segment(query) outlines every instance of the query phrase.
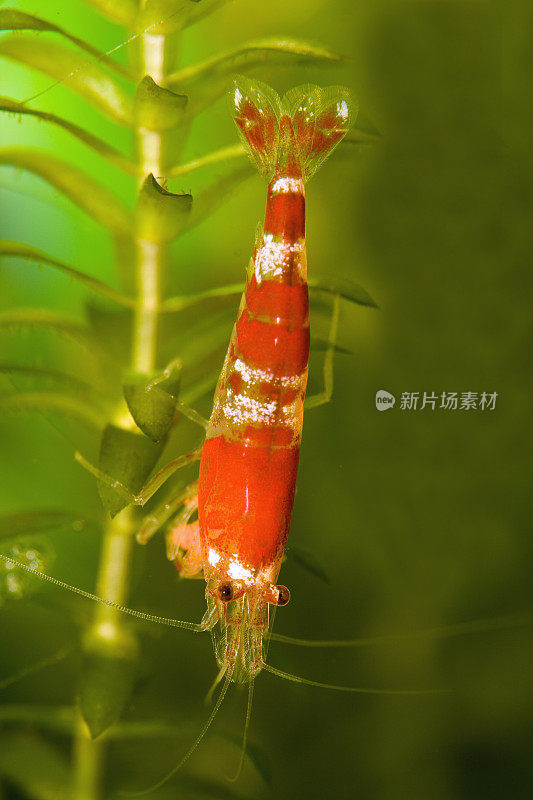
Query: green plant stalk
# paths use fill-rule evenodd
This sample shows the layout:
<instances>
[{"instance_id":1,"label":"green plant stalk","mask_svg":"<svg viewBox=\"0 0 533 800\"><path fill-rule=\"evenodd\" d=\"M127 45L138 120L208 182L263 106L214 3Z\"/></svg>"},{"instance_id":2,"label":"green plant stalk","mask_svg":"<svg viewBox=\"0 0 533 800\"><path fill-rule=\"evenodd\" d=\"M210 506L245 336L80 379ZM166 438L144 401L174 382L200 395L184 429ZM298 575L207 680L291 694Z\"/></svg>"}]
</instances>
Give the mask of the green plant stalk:
<instances>
[{"instance_id":1,"label":"green plant stalk","mask_svg":"<svg viewBox=\"0 0 533 800\"><path fill-rule=\"evenodd\" d=\"M100 796L100 782L102 758L103 754L101 742L92 740L90 736L85 723L78 712L74 742L73 759L75 767L73 777L72 796L74 800L94 800Z\"/></svg>"},{"instance_id":2,"label":"green plant stalk","mask_svg":"<svg viewBox=\"0 0 533 800\"><path fill-rule=\"evenodd\" d=\"M136 270L138 305L135 313L132 364L134 370L143 373L149 373L154 369L157 346L158 307L160 298L161 272L165 257L164 246L160 243L140 239L136 240ZM163 175L165 147L165 134L142 127L142 120L138 120L136 135L140 184L150 172L157 178ZM144 33L141 38L141 75L150 75L157 84L162 85L165 79L165 67L167 58L168 36Z\"/></svg>"},{"instance_id":3,"label":"green plant stalk","mask_svg":"<svg viewBox=\"0 0 533 800\"><path fill-rule=\"evenodd\" d=\"M158 316L161 286L161 273L166 256L164 245L138 238L135 242L136 262L136 288L137 302L134 316L131 367L134 372L150 373L156 368ZM98 595L117 604L127 603L136 517L134 507L128 506L111 520L104 530L96 588ZM91 739L88 729L80 714L74 742L73 800L96 800L100 797L101 775L104 755L102 742ZM164 173L165 135L142 127L142 120L138 120L135 132L138 158L138 170L139 184L150 172L157 178ZM166 68L168 37L161 35L142 34L140 49L140 75L149 75L159 84L164 83ZM123 644L123 625L119 612L106 606L98 606L90 635L103 638L108 648L115 643L118 652ZM117 408L113 423L127 427L134 423L122 404Z\"/></svg>"}]
</instances>

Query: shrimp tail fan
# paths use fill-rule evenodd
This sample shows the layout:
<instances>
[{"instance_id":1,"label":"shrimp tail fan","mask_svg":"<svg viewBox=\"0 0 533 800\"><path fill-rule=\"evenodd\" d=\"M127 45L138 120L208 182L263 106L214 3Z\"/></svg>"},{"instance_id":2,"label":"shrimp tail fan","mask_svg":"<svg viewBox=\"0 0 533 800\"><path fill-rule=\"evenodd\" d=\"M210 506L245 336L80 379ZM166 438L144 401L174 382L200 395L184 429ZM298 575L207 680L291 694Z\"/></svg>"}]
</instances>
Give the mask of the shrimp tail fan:
<instances>
[{"instance_id":1,"label":"shrimp tail fan","mask_svg":"<svg viewBox=\"0 0 533 800\"><path fill-rule=\"evenodd\" d=\"M323 88L309 84L293 88L281 98L272 88L261 82L239 76L235 81L232 99L234 118L240 135L251 158L261 175L269 182L275 174L293 174L307 181L318 169L341 140L354 122L357 115L357 106L346 87L336 86Z\"/></svg>"}]
</instances>

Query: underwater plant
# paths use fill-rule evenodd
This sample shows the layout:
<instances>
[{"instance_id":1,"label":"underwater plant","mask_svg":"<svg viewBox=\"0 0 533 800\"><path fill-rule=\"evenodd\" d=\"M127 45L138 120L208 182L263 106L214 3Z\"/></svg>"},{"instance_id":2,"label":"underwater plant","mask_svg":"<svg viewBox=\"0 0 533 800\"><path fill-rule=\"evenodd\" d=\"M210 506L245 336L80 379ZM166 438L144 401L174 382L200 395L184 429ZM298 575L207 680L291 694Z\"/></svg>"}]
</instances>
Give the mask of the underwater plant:
<instances>
[{"instance_id":1,"label":"underwater plant","mask_svg":"<svg viewBox=\"0 0 533 800\"><path fill-rule=\"evenodd\" d=\"M184 161L182 156L196 118L231 87L234 74L298 63L332 66L342 59L326 49L306 42L274 38L250 42L190 66L179 61L186 29L225 3L206 0L148 0L139 5L129 0L91 3L101 16L126 28L126 36L104 53L76 33L38 16L13 8L0 8L0 55L47 76L42 88L26 98L0 97L0 110L23 121L32 118L64 131L98 156L98 172L92 174L48 149L14 145L0 149L0 164L29 172L49 183L106 231L112 243L117 287L66 261L22 241L1 240L0 256L29 271L32 263L64 274L83 287L84 320L49 307L3 308L0 326L5 332L31 331L35 358L20 360L13 349L0 366L12 389L1 400L3 411L34 411L64 434L79 463L96 476L102 511L30 507L2 519L1 597L10 602L39 592L39 581L30 572L49 574L49 581L61 585L50 570L60 546L53 532L93 530L102 538L94 587L101 602L95 610L82 615L81 639L18 673L19 678L71 656L79 648L82 654L77 703L57 727L70 729L74 738L72 777L54 788L55 795L89 799L99 797L105 733L112 731L132 697L140 658L139 632L125 622L120 609L129 598L135 540L146 541L160 528L170 528L183 505L184 493L171 488L175 471L197 460L197 451L183 450L192 434L180 435L188 420L204 426L203 417L190 406L211 394L216 380L229 318L242 285L207 287L193 294L180 291L173 243L212 215L251 173L243 144L231 144ZM373 301L357 284L326 281L313 274L310 287L318 302L313 313L332 319L328 339L312 338L311 347L323 352L325 383L320 402L330 397L339 299L373 307ZM79 113L67 118L42 108L60 85L113 122L108 139L100 138L79 122ZM190 180L214 167L222 172L197 192L170 192L166 182ZM45 796L38 779L4 765L8 777L33 797ZM67 351L54 361L40 355L50 334L67 342ZM301 564L321 573L310 557L294 548L291 553ZM350 144L366 144L373 135L354 129ZM134 208L112 187L125 179ZM32 743L38 762L40 744Z\"/></svg>"},{"instance_id":2,"label":"underwater plant","mask_svg":"<svg viewBox=\"0 0 533 800\"><path fill-rule=\"evenodd\" d=\"M2 206L0 349L0 796L9 800L111 800L151 788L154 798L360 797L471 800L529 795L531 681L523 607L531 582L527 466L528 408L521 337L529 319L521 245L527 240L524 183L527 159L520 156L504 213L513 214L513 253L501 258L500 123L523 144L523 87L502 117L494 100L500 66L499 16L483 4L325 1L99 0L11 0L0 5L0 194ZM334 359L336 392L317 411L306 413L293 521L280 577L293 594L264 635L264 668L254 686L252 724L248 727L252 682L230 685L218 717L185 767L161 784L188 756L218 707L225 676L213 690L209 709L201 703L217 669L208 637L169 627L184 619L196 630L205 610L205 583L181 580L172 557L192 568L177 531L197 526L192 488L198 473L197 458L234 321L265 192L237 139L228 98L236 78L271 83L281 94L303 83L350 86L384 133L378 146L352 157L375 137L360 117L307 191L311 331L309 393L329 398ZM459 390L500 392L493 412L401 409L401 394ZM375 687L375 694L349 694L303 685L301 675L327 686ZM378 389L398 398L384 415L373 402ZM341 275L364 282L384 307L377 315L367 294ZM215 626L216 653L224 664L228 637ZM305 39L328 43L347 60Z\"/></svg>"}]
</instances>

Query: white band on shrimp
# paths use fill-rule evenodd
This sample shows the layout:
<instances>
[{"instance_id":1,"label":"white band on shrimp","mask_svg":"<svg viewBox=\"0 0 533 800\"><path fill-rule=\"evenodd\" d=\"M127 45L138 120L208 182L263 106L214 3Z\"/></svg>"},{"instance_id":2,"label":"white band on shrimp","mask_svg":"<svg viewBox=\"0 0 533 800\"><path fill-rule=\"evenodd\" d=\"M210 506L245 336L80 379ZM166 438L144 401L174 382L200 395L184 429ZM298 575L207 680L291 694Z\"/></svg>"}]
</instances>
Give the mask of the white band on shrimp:
<instances>
[{"instance_id":1,"label":"white band on shrimp","mask_svg":"<svg viewBox=\"0 0 533 800\"><path fill-rule=\"evenodd\" d=\"M279 177L271 187L271 193L273 194L296 193L303 194L304 190L304 184L301 178L287 177Z\"/></svg>"},{"instance_id":2,"label":"white band on shrimp","mask_svg":"<svg viewBox=\"0 0 533 800\"><path fill-rule=\"evenodd\" d=\"M278 385L282 387L299 388L303 388L303 383L306 373L300 373L293 375L276 376L273 371L250 366L240 358L238 356L233 363L232 367L241 377L248 384L257 385L262 382L266 382Z\"/></svg>"},{"instance_id":3,"label":"white band on shrimp","mask_svg":"<svg viewBox=\"0 0 533 800\"><path fill-rule=\"evenodd\" d=\"M301 260L304 253L304 241L288 242L280 237L276 237L272 234L264 233L263 241L256 254L254 267L256 280L259 284L262 279L280 277L286 274L287 269L296 257L298 270L300 277L305 278L304 265Z\"/></svg>"}]
</instances>

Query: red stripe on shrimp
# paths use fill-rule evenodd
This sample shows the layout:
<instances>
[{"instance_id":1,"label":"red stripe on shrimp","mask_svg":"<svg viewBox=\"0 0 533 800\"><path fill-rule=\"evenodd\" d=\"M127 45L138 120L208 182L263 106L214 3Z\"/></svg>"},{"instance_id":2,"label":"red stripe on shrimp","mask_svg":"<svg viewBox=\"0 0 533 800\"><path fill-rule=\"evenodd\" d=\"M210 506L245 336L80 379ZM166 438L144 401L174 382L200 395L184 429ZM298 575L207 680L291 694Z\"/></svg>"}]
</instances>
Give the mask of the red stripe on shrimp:
<instances>
[{"instance_id":1,"label":"red stripe on shrimp","mask_svg":"<svg viewBox=\"0 0 533 800\"><path fill-rule=\"evenodd\" d=\"M298 191L280 192L274 191L275 186L280 183L281 178L273 181L268 188L264 229L265 233L281 237L290 242L295 242L305 237L305 198L302 190ZM284 179L288 181L293 181L292 177Z\"/></svg>"},{"instance_id":2,"label":"red stripe on shrimp","mask_svg":"<svg viewBox=\"0 0 533 800\"><path fill-rule=\"evenodd\" d=\"M234 563L254 574L264 566L275 564L281 560L291 518L299 454L299 447L273 449L247 446L241 443L227 441L223 436L205 441L200 471L199 495L203 500L199 508L200 529L203 533L204 559L209 572L209 549L217 552L217 567Z\"/></svg>"},{"instance_id":3,"label":"red stripe on shrimp","mask_svg":"<svg viewBox=\"0 0 533 800\"><path fill-rule=\"evenodd\" d=\"M297 270L293 270L291 278L300 282L293 284L283 283L276 281L266 280L258 283L254 274L247 284L245 296L247 310L252 317L271 322L283 322L293 328L300 327L306 324L308 320L308 311L309 305L307 284L301 282Z\"/></svg>"},{"instance_id":4,"label":"red stripe on shrimp","mask_svg":"<svg viewBox=\"0 0 533 800\"><path fill-rule=\"evenodd\" d=\"M310 338L309 326L305 325L292 330L285 324L281 323L275 324L262 322L252 318L246 310L240 316L236 326L237 341L239 353L242 359L252 367L268 370L276 377L298 375L306 368L308 361Z\"/></svg>"}]
</instances>

